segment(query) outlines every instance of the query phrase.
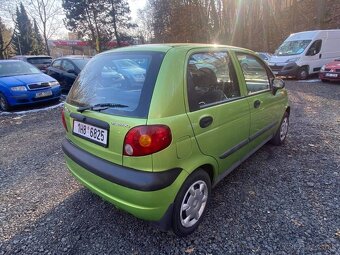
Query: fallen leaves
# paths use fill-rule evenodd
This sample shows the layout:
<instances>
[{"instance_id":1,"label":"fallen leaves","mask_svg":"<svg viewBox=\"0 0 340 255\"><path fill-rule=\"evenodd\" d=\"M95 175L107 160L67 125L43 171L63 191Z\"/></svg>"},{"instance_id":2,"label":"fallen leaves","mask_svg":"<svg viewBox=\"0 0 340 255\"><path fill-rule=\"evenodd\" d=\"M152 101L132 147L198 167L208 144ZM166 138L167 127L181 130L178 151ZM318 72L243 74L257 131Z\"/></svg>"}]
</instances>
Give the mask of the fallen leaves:
<instances>
[{"instance_id":1,"label":"fallen leaves","mask_svg":"<svg viewBox=\"0 0 340 255\"><path fill-rule=\"evenodd\" d=\"M190 253L194 252L194 247L189 247L191 248L187 248L185 251L185 253L192 254Z\"/></svg>"}]
</instances>

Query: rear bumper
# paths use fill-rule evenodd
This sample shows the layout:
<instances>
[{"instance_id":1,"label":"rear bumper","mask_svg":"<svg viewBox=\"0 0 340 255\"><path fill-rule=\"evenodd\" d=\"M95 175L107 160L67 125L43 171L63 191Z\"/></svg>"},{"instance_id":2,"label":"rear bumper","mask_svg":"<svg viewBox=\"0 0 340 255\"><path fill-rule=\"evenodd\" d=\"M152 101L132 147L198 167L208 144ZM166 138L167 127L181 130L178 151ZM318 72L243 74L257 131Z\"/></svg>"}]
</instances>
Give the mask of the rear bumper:
<instances>
[{"instance_id":1,"label":"rear bumper","mask_svg":"<svg viewBox=\"0 0 340 255\"><path fill-rule=\"evenodd\" d=\"M296 76L298 71L300 67L296 63L292 62L294 63L289 63L283 66L270 65L270 67L275 75L282 76Z\"/></svg>"},{"instance_id":2,"label":"rear bumper","mask_svg":"<svg viewBox=\"0 0 340 255\"><path fill-rule=\"evenodd\" d=\"M172 204L182 184L187 176L186 171L181 171L181 169L173 169L161 172L149 172L141 171L117 165L97 157L79 148L67 140L64 140L62 147L66 157L67 166L71 172L81 183L92 191L113 204L117 207L126 211L141 219L152 221L166 229L169 224L169 209L171 212Z\"/></svg>"}]
</instances>

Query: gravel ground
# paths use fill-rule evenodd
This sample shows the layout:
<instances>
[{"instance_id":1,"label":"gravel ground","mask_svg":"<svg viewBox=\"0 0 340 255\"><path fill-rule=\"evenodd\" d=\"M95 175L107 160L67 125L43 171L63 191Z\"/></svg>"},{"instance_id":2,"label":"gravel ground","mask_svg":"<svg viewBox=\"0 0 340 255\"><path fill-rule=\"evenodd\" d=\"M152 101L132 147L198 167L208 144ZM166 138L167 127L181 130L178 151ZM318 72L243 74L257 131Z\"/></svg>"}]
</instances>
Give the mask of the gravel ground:
<instances>
[{"instance_id":1,"label":"gravel ground","mask_svg":"<svg viewBox=\"0 0 340 255\"><path fill-rule=\"evenodd\" d=\"M213 197L206 217L197 231L187 238L177 238L174 234L161 232L145 222L116 209L77 183L66 168L60 146L64 133L60 119L60 107L44 111L19 114L0 114L0 193L0 254L151 254L340 254L340 100L340 85L315 82L304 82L286 81L292 107L290 133L286 144L280 148L266 145L221 182L213 191Z\"/></svg>"}]
</instances>

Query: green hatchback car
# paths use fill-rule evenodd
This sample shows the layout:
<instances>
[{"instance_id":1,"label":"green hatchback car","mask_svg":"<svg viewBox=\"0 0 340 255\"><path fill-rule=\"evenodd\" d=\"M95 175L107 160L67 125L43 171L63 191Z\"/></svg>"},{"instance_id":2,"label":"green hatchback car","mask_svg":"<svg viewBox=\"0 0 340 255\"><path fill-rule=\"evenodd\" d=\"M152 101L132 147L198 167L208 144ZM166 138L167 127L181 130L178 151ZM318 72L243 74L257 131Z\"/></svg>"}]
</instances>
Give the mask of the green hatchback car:
<instances>
[{"instance_id":1,"label":"green hatchback car","mask_svg":"<svg viewBox=\"0 0 340 255\"><path fill-rule=\"evenodd\" d=\"M91 59L72 86L62 112L62 120L67 133L62 145L68 167L71 172L83 185L117 207L130 213L137 217L154 223L165 230L172 229L178 236L185 236L191 233L197 228L205 214L211 195L211 188L268 141L278 146L284 142L288 131L290 109L283 81L276 78L266 64L252 51L236 47L194 44L165 44L126 47L102 53ZM253 67L243 71L241 63L245 59L252 59Z\"/></svg>"}]
</instances>

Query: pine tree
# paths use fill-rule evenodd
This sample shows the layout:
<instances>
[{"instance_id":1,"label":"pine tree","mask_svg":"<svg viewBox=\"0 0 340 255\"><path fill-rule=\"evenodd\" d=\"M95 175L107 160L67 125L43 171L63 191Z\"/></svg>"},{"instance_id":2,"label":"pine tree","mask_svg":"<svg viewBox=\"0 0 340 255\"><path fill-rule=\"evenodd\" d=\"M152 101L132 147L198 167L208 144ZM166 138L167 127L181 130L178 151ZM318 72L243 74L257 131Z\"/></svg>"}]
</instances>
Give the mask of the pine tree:
<instances>
[{"instance_id":1,"label":"pine tree","mask_svg":"<svg viewBox=\"0 0 340 255\"><path fill-rule=\"evenodd\" d=\"M107 26L108 22L107 17L107 0L89 0L85 1L73 0L63 0L62 4L65 11L66 17L65 24L68 29L72 31L80 34L81 36L90 38L90 42L96 49L98 53L102 50L102 46L108 41L112 33L111 27Z\"/></svg>"},{"instance_id":2,"label":"pine tree","mask_svg":"<svg viewBox=\"0 0 340 255\"><path fill-rule=\"evenodd\" d=\"M45 53L45 49L43 39L39 30L35 19L34 18L33 25L33 29L34 47L32 53L36 55L46 54Z\"/></svg>"},{"instance_id":3,"label":"pine tree","mask_svg":"<svg viewBox=\"0 0 340 255\"><path fill-rule=\"evenodd\" d=\"M131 23L130 10L129 4L124 0L108 0L109 2L109 11L108 15L111 20L111 23L113 27L114 31L114 35L115 35L118 46L122 46L121 43L121 39L122 39L127 36L126 35L122 30L131 28L136 26L135 24Z\"/></svg>"},{"instance_id":4,"label":"pine tree","mask_svg":"<svg viewBox=\"0 0 340 255\"><path fill-rule=\"evenodd\" d=\"M32 53L34 48L35 48L34 41L33 30L31 22L28 17L27 13L23 4L21 2L20 4L20 11L18 7L17 6L16 15L16 27L15 34L13 39L13 43L15 47L17 54L25 55L30 54Z\"/></svg>"}]
</instances>

